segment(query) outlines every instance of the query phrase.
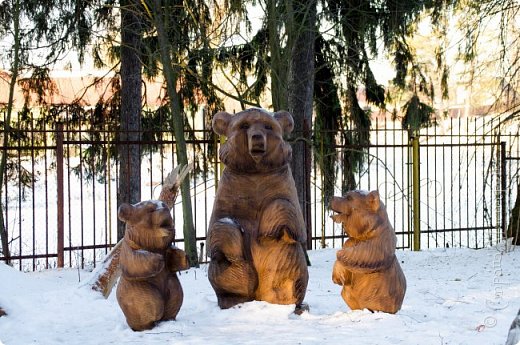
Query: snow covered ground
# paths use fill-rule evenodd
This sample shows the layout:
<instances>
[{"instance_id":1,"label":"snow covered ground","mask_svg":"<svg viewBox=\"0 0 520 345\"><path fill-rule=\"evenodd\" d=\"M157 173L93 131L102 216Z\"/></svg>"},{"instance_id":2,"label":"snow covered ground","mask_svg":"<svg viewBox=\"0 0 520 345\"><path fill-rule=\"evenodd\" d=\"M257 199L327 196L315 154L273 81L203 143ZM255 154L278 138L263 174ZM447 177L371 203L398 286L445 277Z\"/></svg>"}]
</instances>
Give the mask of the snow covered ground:
<instances>
[{"instance_id":1,"label":"snow covered ground","mask_svg":"<svg viewBox=\"0 0 520 345\"><path fill-rule=\"evenodd\" d=\"M312 263L306 301L310 306L310 311L297 316L292 313L294 306L271 305L263 302L250 302L228 310L220 310L207 277L207 265L184 272L180 277L185 296L183 305L176 321L164 322L150 331L134 332L128 328L113 292L107 300L81 283L90 277L90 272L70 269L23 273L0 263L0 304L9 315L0 319L0 344L10 345L25 344L205 344L371 344L419 344L423 345L462 344L505 344L509 327L520 306L520 248L507 253L501 246L479 250L450 248L415 252L398 250L397 254L407 278L408 288L402 310L395 315L350 310L340 296L340 287L331 282L331 273L336 250L328 249L308 252Z\"/></svg>"}]
</instances>

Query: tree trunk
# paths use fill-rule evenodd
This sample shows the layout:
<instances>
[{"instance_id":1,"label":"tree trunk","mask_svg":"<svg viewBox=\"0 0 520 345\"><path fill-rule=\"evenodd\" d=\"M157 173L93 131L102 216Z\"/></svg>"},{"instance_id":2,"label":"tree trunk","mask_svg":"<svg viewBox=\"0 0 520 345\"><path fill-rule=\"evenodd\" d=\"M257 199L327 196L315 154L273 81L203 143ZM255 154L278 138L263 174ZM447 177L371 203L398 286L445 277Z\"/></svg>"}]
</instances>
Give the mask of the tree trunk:
<instances>
[{"instance_id":1,"label":"tree trunk","mask_svg":"<svg viewBox=\"0 0 520 345\"><path fill-rule=\"evenodd\" d=\"M511 212L511 216L509 222L507 236L513 238L512 244L516 245L520 245L520 180L517 186L517 191L515 204Z\"/></svg>"},{"instance_id":2,"label":"tree trunk","mask_svg":"<svg viewBox=\"0 0 520 345\"><path fill-rule=\"evenodd\" d=\"M157 31L159 42L159 47L163 68L163 72L167 85L167 89L170 100L174 133L176 141L176 152L178 164L184 167L188 165L187 150L184 135L184 119L181 108L181 102L179 94L176 89L177 82L179 75L177 67L173 67L171 55L171 49L175 47L175 44L171 45L168 38L160 0L154 0L154 21ZM183 214L183 230L185 249L192 267L198 267L198 259L196 243L196 234L193 221L189 179L185 179L181 185L181 190Z\"/></svg>"},{"instance_id":3,"label":"tree trunk","mask_svg":"<svg viewBox=\"0 0 520 345\"><path fill-rule=\"evenodd\" d=\"M6 173L7 163L7 148L9 141L10 123L13 110L14 93L17 80L20 61L19 52L20 54L20 30L19 26L20 12L19 1L15 1L14 5L13 22L14 26L13 37L14 42L13 57L13 63L11 71L11 77L9 87L9 96L6 116L4 120L3 143L4 150L1 152L0 165L0 197L2 194L2 189L4 185L4 177ZM2 202L2 198L0 198L0 235L2 247L2 255L4 256L6 265L11 263L10 257L9 244L7 229L3 215L4 213L4 207Z\"/></svg>"},{"instance_id":4,"label":"tree trunk","mask_svg":"<svg viewBox=\"0 0 520 345\"><path fill-rule=\"evenodd\" d=\"M280 31L280 26L283 21L278 10L276 5L279 0L267 0L267 12L268 32L271 60L270 58L271 76L271 92L272 106L274 111L287 110L287 102L288 98L287 91L287 79L288 61L283 57L288 55L281 46ZM291 46L291 42L287 42L287 47Z\"/></svg>"},{"instance_id":5,"label":"tree trunk","mask_svg":"<svg viewBox=\"0 0 520 345\"><path fill-rule=\"evenodd\" d=\"M294 37L291 52L288 83L288 109L293 115L295 122L293 149L292 169L304 218L307 228L307 246L310 250L312 243L311 202L310 189L311 155L310 136L312 125L314 72L314 49L316 18L316 0L293 0L292 5L292 17L288 35Z\"/></svg>"},{"instance_id":6,"label":"tree trunk","mask_svg":"<svg viewBox=\"0 0 520 345\"><path fill-rule=\"evenodd\" d=\"M121 107L119 139L121 143L119 147L119 175L118 198L118 206L124 203L135 203L141 201L141 163L139 142L141 138L140 129L141 104L142 93L141 89L142 85L141 74L140 45L142 32L141 21L139 17L140 3L136 0L121 0ZM125 226L123 222L118 221L118 241L124 236Z\"/></svg>"}]
</instances>

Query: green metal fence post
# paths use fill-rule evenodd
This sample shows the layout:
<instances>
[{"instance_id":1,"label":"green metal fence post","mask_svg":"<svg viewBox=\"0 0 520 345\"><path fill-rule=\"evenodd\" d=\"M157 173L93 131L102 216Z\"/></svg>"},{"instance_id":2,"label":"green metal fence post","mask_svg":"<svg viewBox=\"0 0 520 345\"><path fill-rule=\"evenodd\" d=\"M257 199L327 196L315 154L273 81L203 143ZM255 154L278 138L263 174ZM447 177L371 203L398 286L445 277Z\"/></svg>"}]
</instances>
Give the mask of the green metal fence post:
<instances>
[{"instance_id":1,"label":"green metal fence post","mask_svg":"<svg viewBox=\"0 0 520 345\"><path fill-rule=\"evenodd\" d=\"M57 268L64 268L64 175L63 171L64 168L63 163L64 159L63 144L64 139L63 130L63 126L61 123L57 123L56 134L56 161L57 183Z\"/></svg>"},{"instance_id":2,"label":"green metal fence post","mask_svg":"<svg viewBox=\"0 0 520 345\"><path fill-rule=\"evenodd\" d=\"M412 212L413 216L413 251L420 251L420 185L420 166L419 143L419 136L416 132L412 138L412 178L413 200L413 208Z\"/></svg>"}]
</instances>

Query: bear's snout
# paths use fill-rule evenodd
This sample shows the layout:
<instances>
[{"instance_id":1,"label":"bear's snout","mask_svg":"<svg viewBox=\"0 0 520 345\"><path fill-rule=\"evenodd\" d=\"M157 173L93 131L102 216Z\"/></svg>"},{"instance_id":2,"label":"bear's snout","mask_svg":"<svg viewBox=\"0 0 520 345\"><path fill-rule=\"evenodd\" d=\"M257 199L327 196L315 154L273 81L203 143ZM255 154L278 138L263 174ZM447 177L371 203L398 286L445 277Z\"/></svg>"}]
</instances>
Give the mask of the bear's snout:
<instances>
[{"instance_id":1,"label":"bear's snout","mask_svg":"<svg viewBox=\"0 0 520 345\"><path fill-rule=\"evenodd\" d=\"M332 211L341 213L340 206L343 200L342 200L343 198L335 196L333 196L329 204L329 207Z\"/></svg>"},{"instance_id":2,"label":"bear's snout","mask_svg":"<svg viewBox=\"0 0 520 345\"><path fill-rule=\"evenodd\" d=\"M329 204L329 208L336 213L348 216L352 213L352 209L349 205L346 198L334 196L331 200Z\"/></svg>"},{"instance_id":3,"label":"bear's snout","mask_svg":"<svg viewBox=\"0 0 520 345\"><path fill-rule=\"evenodd\" d=\"M256 160L260 158L265 154L266 150L266 139L265 134L258 130L252 130L248 132L248 145L250 155Z\"/></svg>"}]
</instances>

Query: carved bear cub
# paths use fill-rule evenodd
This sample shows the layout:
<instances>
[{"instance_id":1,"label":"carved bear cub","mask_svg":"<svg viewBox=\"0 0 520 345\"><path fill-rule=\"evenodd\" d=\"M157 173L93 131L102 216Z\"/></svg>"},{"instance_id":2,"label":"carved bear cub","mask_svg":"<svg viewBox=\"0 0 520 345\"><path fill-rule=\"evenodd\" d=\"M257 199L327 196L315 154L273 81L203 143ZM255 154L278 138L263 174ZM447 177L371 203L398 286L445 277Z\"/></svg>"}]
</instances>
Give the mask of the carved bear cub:
<instances>
[{"instance_id":1,"label":"carved bear cub","mask_svg":"<svg viewBox=\"0 0 520 345\"><path fill-rule=\"evenodd\" d=\"M188 269L189 265L185 253L171 244L175 236L173 220L167 205L161 201L144 201L134 205L122 204L118 209L118 218L126 223L126 230L121 249L120 264L122 271L120 280L117 289L117 300L126 318L128 324L133 330L138 331L153 328L157 321L174 319L179 311L183 300L183 291L175 271Z\"/></svg>"},{"instance_id":2,"label":"carved bear cub","mask_svg":"<svg viewBox=\"0 0 520 345\"><path fill-rule=\"evenodd\" d=\"M351 309L362 309L366 308L373 311L381 311L395 314L401 307L406 289L406 280L395 254L396 238L394 230L389 221L384 204L380 201L379 192L350 191L343 197L335 197L331 200L330 208L338 214L332 216L334 222L342 223L345 233L350 237L344 244L342 249L337 252L337 260L334 265L332 277L333 282L343 286L342 297Z\"/></svg>"},{"instance_id":3,"label":"carved bear cub","mask_svg":"<svg viewBox=\"0 0 520 345\"><path fill-rule=\"evenodd\" d=\"M227 142L220 148L220 158L225 166L218 188L208 231L208 250L211 260L209 267L209 280L216 293L219 307L228 308L245 301L260 300L278 304L296 304L299 309L305 296L308 280L308 274L304 248L306 241L306 232L291 171L289 165L292 151L290 146L282 137L293 130L293 116L284 111L273 114L257 108L243 111L234 115L224 112L217 113L213 120L213 128L216 133L227 137Z\"/></svg>"}]
</instances>

